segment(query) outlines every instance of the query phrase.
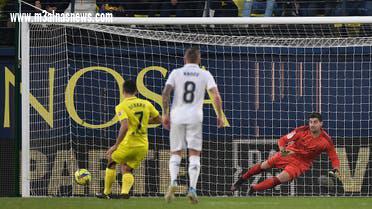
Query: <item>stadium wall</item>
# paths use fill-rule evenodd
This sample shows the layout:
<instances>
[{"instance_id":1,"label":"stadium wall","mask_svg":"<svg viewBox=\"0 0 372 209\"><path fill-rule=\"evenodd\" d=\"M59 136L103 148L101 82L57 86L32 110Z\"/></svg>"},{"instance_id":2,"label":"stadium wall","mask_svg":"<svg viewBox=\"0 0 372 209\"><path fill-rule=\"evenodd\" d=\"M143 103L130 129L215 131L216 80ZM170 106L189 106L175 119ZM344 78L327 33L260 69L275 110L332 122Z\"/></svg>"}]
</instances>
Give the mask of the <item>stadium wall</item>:
<instances>
[{"instance_id":1,"label":"stadium wall","mask_svg":"<svg viewBox=\"0 0 372 209\"><path fill-rule=\"evenodd\" d=\"M2 87L0 91L0 122L1 126L0 131L0 196L16 196L16 187L17 187L14 176L16 176L16 169L14 156L15 152L15 139L14 126L15 118L14 99L14 90L11 86L8 90L5 86L7 82L7 78L10 74L14 74L14 60L15 52L14 48L0 48L0 67L1 71L0 80L0 84ZM10 108L8 113L4 113L6 104L8 104ZM5 119L5 116L9 116L9 120Z\"/></svg>"}]
</instances>

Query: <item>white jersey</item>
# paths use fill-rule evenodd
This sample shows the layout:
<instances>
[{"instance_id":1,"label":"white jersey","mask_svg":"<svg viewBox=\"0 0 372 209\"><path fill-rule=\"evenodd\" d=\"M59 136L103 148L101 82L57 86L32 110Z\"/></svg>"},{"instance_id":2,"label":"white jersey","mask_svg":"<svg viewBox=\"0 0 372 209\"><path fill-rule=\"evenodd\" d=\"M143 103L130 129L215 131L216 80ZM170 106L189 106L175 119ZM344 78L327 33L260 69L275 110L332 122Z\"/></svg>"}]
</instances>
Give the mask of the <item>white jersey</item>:
<instances>
[{"instance_id":1,"label":"white jersey","mask_svg":"<svg viewBox=\"0 0 372 209\"><path fill-rule=\"evenodd\" d=\"M191 124L198 123L202 122L203 118L203 111L202 109L205 95L205 91L217 87L216 83L213 77L209 71L203 70L196 64L187 64L180 68L176 69L171 72L167 81L165 85L171 85L174 89L174 93L173 102L171 108L170 118L172 123L179 124Z\"/></svg>"}]
</instances>

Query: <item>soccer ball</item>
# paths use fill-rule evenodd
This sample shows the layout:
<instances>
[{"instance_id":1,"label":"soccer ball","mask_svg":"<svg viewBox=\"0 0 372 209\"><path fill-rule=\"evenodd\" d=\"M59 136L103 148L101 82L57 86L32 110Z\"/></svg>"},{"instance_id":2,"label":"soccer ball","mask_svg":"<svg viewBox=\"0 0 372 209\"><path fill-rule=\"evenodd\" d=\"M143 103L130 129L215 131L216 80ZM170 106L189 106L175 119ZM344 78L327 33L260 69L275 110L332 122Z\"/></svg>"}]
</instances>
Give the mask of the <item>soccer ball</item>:
<instances>
[{"instance_id":1,"label":"soccer ball","mask_svg":"<svg viewBox=\"0 0 372 209\"><path fill-rule=\"evenodd\" d=\"M76 171L74 175L74 179L77 184L82 185L86 185L90 182L91 178L91 176L90 172L86 169L80 169Z\"/></svg>"}]
</instances>

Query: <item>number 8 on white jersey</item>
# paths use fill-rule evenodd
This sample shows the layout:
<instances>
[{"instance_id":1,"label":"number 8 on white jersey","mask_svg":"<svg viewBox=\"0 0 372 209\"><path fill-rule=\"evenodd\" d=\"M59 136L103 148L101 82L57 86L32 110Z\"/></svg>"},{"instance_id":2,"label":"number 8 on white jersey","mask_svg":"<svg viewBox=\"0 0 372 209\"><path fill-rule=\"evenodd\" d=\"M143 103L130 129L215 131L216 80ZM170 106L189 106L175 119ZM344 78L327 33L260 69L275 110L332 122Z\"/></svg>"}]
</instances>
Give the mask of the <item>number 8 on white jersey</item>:
<instances>
[{"instance_id":1,"label":"number 8 on white jersey","mask_svg":"<svg viewBox=\"0 0 372 209\"><path fill-rule=\"evenodd\" d=\"M203 70L196 64L187 64L180 68L176 69L171 72L166 84L172 86L174 90L174 94L173 101L171 108L170 116L172 124L193 124L202 122L203 118L203 103L205 95L205 91L217 87L216 83L213 77L209 71Z\"/></svg>"}]
</instances>

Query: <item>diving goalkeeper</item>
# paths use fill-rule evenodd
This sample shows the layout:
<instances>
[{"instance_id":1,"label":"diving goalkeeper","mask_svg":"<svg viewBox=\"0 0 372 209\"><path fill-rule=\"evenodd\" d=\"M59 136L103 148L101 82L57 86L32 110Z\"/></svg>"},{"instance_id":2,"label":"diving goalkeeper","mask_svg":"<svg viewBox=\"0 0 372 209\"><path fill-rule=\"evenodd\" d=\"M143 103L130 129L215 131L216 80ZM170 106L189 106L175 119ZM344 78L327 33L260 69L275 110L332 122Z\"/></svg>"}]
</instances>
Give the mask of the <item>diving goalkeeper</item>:
<instances>
[{"instance_id":1,"label":"diving goalkeeper","mask_svg":"<svg viewBox=\"0 0 372 209\"><path fill-rule=\"evenodd\" d=\"M313 113L309 115L309 125L298 127L293 131L279 139L278 144L280 151L265 161L257 164L252 167L237 180L231 187L231 191L235 191L245 182L251 177L273 167L283 169L283 171L276 176L267 179L257 184L253 184L250 186L249 195L257 191L261 191L272 188L278 185L295 179L311 168L312 163L322 152L326 151L332 163L333 172L339 173L339 169L340 163L331 138L322 128L323 123L321 113Z\"/></svg>"}]
</instances>

